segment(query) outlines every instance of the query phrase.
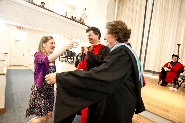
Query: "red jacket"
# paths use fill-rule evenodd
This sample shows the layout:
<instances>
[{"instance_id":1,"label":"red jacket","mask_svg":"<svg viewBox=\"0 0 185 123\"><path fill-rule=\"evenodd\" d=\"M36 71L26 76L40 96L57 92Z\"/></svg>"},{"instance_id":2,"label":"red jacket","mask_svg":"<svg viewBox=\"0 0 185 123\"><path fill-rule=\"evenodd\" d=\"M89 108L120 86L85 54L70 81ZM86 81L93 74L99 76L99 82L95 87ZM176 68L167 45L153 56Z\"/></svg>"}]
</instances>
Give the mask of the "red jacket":
<instances>
[{"instance_id":1,"label":"red jacket","mask_svg":"<svg viewBox=\"0 0 185 123\"><path fill-rule=\"evenodd\" d=\"M87 70L86 67L86 60L88 56L86 54L83 59L83 61L82 61L78 64L77 69L80 70L86 71ZM97 55L102 45L103 46L102 44L97 44L99 45L93 45L89 48L88 52L93 52L94 55ZM80 119L80 123L86 123L87 117L88 107L87 107L82 110L81 111L81 115L82 115Z\"/></svg>"},{"instance_id":2,"label":"red jacket","mask_svg":"<svg viewBox=\"0 0 185 123\"><path fill-rule=\"evenodd\" d=\"M83 61L82 61L78 64L77 69L80 70L86 71L86 60L88 56L86 54L83 59ZM93 52L94 55L97 55L102 45L103 46L102 44L101 44L100 44L93 46L93 45L90 47L88 52L91 51L89 52ZM95 47L93 51L92 50L93 47Z\"/></svg>"},{"instance_id":3,"label":"red jacket","mask_svg":"<svg viewBox=\"0 0 185 123\"><path fill-rule=\"evenodd\" d=\"M184 66L179 62L178 62L173 66L170 68L168 66L168 65L170 62L167 63L162 67L162 71L164 68L163 67L167 67L167 68L171 69L171 71L167 71L167 72L166 76L165 81L169 83L173 83L172 82L175 78L176 77L180 75L180 73L184 72ZM160 76L161 72L159 75L159 80L161 80Z\"/></svg>"}]
</instances>

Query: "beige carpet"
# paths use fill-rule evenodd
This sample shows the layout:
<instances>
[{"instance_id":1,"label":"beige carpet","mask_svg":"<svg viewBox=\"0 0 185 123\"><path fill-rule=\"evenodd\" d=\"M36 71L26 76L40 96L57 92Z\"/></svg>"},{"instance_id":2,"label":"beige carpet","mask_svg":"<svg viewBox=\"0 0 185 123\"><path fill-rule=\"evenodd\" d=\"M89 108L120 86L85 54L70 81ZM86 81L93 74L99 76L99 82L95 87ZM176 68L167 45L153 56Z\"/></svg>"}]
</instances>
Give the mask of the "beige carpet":
<instances>
[{"instance_id":1,"label":"beige carpet","mask_svg":"<svg viewBox=\"0 0 185 123\"><path fill-rule=\"evenodd\" d=\"M142 90L142 94L143 100L145 104L146 110L148 110L148 111L158 115L171 121L177 123L185 123L185 88L182 88L184 85L176 91L173 91L168 88L172 86L170 85L169 85L166 87L161 86L157 84L158 82L158 80L156 79L152 79L148 77L145 77L147 83L145 87Z\"/></svg>"}]
</instances>

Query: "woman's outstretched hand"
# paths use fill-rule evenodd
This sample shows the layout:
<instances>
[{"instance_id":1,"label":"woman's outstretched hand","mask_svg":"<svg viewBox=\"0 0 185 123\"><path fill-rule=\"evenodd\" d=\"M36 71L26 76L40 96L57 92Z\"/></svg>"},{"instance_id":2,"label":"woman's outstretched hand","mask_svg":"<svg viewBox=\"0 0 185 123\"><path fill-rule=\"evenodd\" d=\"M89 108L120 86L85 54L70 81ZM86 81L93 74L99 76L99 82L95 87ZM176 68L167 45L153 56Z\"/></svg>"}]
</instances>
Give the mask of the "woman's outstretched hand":
<instances>
[{"instance_id":1,"label":"woman's outstretched hand","mask_svg":"<svg viewBox=\"0 0 185 123\"><path fill-rule=\"evenodd\" d=\"M73 41L71 42L65 46L66 48L66 50L73 49L71 48L75 48L80 44L76 41Z\"/></svg>"}]
</instances>

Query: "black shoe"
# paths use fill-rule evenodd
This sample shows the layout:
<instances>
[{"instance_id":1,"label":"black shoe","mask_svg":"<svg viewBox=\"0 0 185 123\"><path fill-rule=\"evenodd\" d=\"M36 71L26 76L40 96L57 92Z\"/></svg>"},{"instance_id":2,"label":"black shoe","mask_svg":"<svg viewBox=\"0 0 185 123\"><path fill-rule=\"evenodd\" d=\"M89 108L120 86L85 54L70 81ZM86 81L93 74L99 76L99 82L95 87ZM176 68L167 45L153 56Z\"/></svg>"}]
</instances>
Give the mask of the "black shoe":
<instances>
[{"instance_id":1,"label":"black shoe","mask_svg":"<svg viewBox=\"0 0 185 123\"><path fill-rule=\"evenodd\" d=\"M169 83L166 82L164 82L164 86L165 86Z\"/></svg>"},{"instance_id":2,"label":"black shoe","mask_svg":"<svg viewBox=\"0 0 185 123\"><path fill-rule=\"evenodd\" d=\"M162 86L166 86L168 83L163 81L160 85Z\"/></svg>"},{"instance_id":3,"label":"black shoe","mask_svg":"<svg viewBox=\"0 0 185 123\"><path fill-rule=\"evenodd\" d=\"M159 84L162 86L167 86L165 85L164 84L164 83Z\"/></svg>"}]
</instances>

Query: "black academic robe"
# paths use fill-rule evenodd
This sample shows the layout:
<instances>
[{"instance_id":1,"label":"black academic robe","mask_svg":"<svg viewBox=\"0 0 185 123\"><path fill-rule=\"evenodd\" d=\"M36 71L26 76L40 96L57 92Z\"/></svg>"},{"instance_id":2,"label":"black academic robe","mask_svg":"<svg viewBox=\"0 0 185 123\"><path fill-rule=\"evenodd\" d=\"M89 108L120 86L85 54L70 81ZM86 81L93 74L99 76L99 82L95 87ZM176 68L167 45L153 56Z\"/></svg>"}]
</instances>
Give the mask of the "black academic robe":
<instances>
[{"instance_id":1,"label":"black academic robe","mask_svg":"<svg viewBox=\"0 0 185 123\"><path fill-rule=\"evenodd\" d=\"M98 45L92 46L92 50L87 52L86 65L86 71L89 71L91 68L98 67L101 65L102 65L103 61L107 56L110 52L110 48L106 46L104 46L100 44ZM98 104L98 102L97 102L93 104L88 107L88 110L86 123L93 123L92 120L93 122L95 112ZM86 114L82 114L82 118L84 117L85 118L83 115L84 115ZM97 53L99 54L96 54Z\"/></svg>"},{"instance_id":2,"label":"black academic robe","mask_svg":"<svg viewBox=\"0 0 185 123\"><path fill-rule=\"evenodd\" d=\"M120 46L111 52L104 60L102 65L98 67L93 68L88 71L83 71L77 70L68 72L56 73L57 89L57 94L56 98L55 111L54 122L59 123L63 121L70 116L78 112L82 109L98 101L98 103L94 117L92 123L132 123L132 118L134 113L139 113L145 110L144 105L142 101L141 94L141 88L139 80L139 75L136 60L134 56L130 50L125 46Z\"/></svg>"},{"instance_id":3,"label":"black academic robe","mask_svg":"<svg viewBox=\"0 0 185 123\"><path fill-rule=\"evenodd\" d=\"M100 45L101 46L100 48L96 48L96 47L91 50L93 51L89 51L87 52L86 65L86 71L88 71L92 68L97 67L101 65L102 65L103 61L107 56L110 52L110 50L107 46L103 46L102 44L102 46ZM97 52L98 52L98 54L94 54Z\"/></svg>"}]
</instances>

